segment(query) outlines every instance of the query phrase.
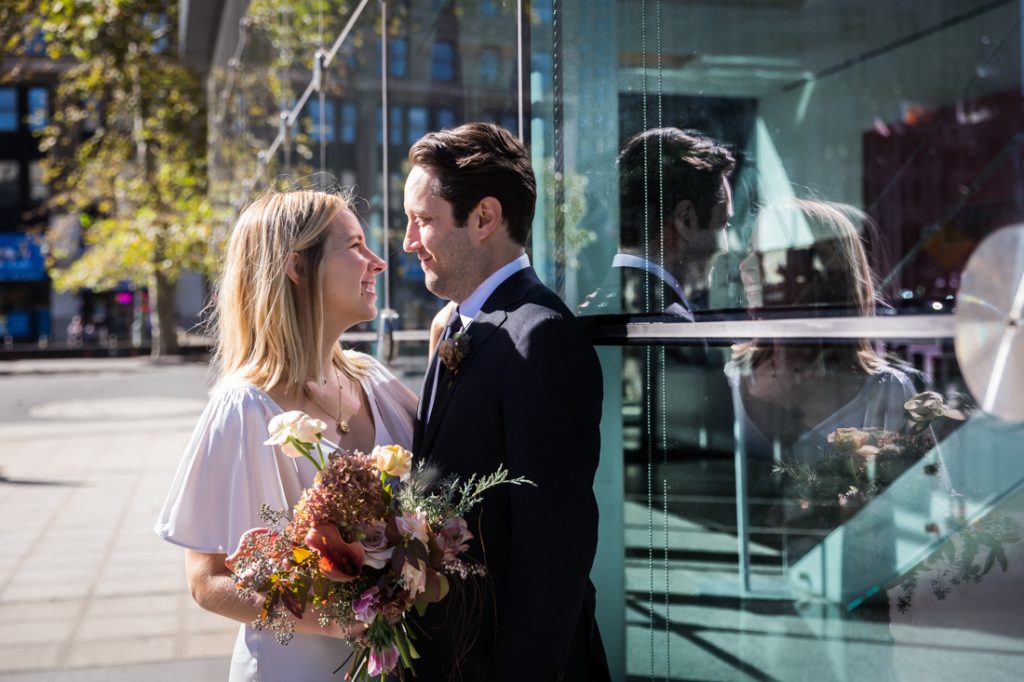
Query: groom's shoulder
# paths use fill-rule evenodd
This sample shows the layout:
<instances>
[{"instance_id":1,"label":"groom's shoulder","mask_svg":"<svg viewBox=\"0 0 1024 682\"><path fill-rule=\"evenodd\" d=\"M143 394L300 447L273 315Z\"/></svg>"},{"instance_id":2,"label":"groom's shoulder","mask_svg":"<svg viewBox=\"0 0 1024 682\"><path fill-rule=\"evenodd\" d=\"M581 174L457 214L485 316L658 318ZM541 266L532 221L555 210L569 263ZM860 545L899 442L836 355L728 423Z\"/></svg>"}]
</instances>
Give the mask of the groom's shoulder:
<instances>
[{"instance_id":1,"label":"groom's shoulder","mask_svg":"<svg viewBox=\"0 0 1024 682\"><path fill-rule=\"evenodd\" d=\"M506 311L509 319L507 324L513 331L513 335L518 341L539 334L549 335L554 334L563 343L589 345L584 327L559 296L542 284L538 284L517 304Z\"/></svg>"}]
</instances>

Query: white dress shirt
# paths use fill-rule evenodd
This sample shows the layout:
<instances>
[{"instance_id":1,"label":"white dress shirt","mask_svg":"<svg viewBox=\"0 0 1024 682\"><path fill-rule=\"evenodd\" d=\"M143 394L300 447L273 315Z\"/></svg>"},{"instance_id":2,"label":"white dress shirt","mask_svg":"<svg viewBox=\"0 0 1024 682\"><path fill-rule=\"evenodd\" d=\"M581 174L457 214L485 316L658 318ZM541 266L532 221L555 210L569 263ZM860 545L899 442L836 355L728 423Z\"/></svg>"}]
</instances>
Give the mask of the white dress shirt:
<instances>
[{"instance_id":1,"label":"white dress shirt","mask_svg":"<svg viewBox=\"0 0 1024 682\"><path fill-rule=\"evenodd\" d=\"M474 318L480 311L485 302L503 282L516 273L531 266L528 255L524 254L499 269L493 273L478 286L476 290L461 303L446 323L446 325L451 324L456 313L461 317L463 331L467 330ZM437 369L432 383L428 406L425 414L428 421L432 412L437 390Z\"/></svg>"}]
</instances>

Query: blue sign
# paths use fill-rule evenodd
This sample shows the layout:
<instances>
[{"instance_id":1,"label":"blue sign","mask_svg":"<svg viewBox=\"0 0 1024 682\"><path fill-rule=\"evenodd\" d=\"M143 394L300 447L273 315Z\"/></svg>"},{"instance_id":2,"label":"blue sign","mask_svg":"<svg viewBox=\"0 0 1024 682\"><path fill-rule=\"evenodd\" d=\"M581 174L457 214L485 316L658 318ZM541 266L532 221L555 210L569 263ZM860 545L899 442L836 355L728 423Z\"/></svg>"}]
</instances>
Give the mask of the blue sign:
<instances>
[{"instance_id":1,"label":"blue sign","mask_svg":"<svg viewBox=\"0 0 1024 682\"><path fill-rule=\"evenodd\" d=\"M24 233L0 233L0 281L38 281L46 279L45 261L37 239Z\"/></svg>"}]
</instances>

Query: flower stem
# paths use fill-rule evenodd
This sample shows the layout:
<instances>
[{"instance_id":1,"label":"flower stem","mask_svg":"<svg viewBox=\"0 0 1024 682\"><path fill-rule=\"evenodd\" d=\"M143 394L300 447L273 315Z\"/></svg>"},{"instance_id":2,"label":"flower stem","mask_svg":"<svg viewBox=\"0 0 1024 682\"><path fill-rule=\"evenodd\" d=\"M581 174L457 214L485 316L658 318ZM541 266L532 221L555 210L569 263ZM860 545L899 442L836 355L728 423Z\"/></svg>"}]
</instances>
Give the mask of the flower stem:
<instances>
[{"instance_id":1,"label":"flower stem","mask_svg":"<svg viewBox=\"0 0 1024 682\"><path fill-rule=\"evenodd\" d=\"M323 465L313 457L307 444L291 436L288 438L294 446L298 449L300 453L314 465L318 472L323 470ZM319 444L317 446L319 450Z\"/></svg>"}]
</instances>

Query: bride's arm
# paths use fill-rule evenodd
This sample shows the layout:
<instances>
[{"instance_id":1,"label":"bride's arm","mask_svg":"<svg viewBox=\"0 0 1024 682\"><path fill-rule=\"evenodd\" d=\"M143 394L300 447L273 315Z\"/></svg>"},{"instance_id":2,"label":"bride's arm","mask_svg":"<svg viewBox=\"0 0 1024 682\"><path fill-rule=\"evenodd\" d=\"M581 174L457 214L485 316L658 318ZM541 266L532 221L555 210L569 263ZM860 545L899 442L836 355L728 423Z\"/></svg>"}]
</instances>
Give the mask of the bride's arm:
<instances>
[{"instance_id":1,"label":"bride's arm","mask_svg":"<svg viewBox=\"0 0 1024 682\"><path fill-rule=\"evenodd\" d=\"M187 580L193 599L204 609L225 617L247 624L258 618L262 607L263 598L246 598L236 587L230 572L224 564L226 554L211 554L187 549L186 556ZM328 628L321 628L316 617L307 611L306 617L299 619L293 618L296 633L321 635L343 639L350 636L347 630L333 621ZM354 636L365 627L359 624L350 634Z\"/></svg>"}]
</instances>

